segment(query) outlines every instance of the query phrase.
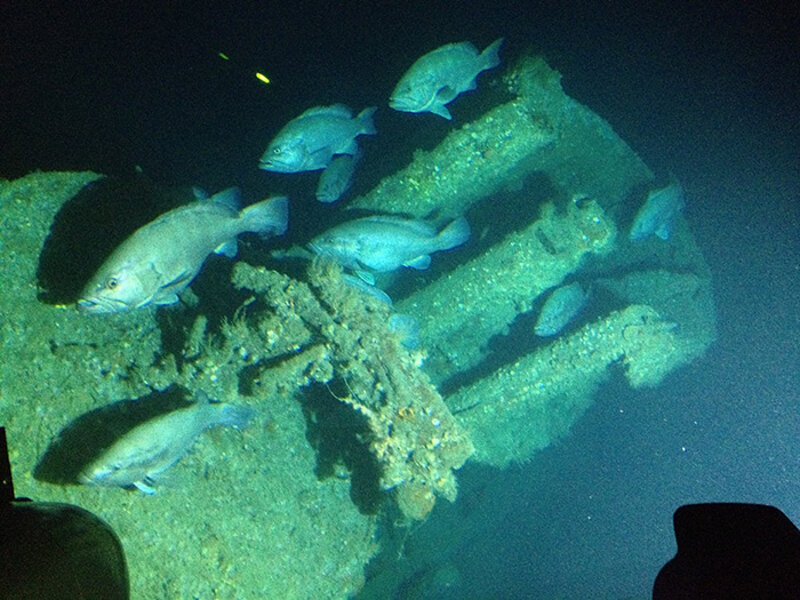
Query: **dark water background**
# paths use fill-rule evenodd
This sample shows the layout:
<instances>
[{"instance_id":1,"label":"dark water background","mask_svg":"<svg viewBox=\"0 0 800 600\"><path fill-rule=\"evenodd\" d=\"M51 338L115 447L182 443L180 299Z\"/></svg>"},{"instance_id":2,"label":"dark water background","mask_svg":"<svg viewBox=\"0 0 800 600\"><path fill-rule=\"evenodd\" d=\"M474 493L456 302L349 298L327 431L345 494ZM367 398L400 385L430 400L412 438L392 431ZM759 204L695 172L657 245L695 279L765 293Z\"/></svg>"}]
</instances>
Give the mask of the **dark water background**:
<instances>
[{"instance_id":1,"label":"dark water background","mask_svg":"<svg viewBox=\"0 0 800 600\"><path fill-rule=\"evenodd\" d=\"M458 563L470 597L646 598L659 567L674 553L670 514L681 503L718 500L773 503L800 524L800 27L797 9L778 3L720 8L685 2L641 3L500 2L352 3L283 3L286 9L217 7L165 9L152 2L99 7L99 3L3 3L0 12L0 176L11 179L34 170L84 170L128 175L136 164L152 179L164 185L201 185L213 191L237 183L254 200L287 181L255 168L268 139L287 121L310 105L343 102L357 109L376 103L379 137L364 143L368 157L357 193L408 162L414 147L433 147L453 125L431 115L398 115L384 104L397 78L417 56L443 43L468 39L482 47L505 35L503 57L513 57L526 50L541 51L562 74L566 92L605 118L659 176L674 173L688 190L687 218L713 271L720 337L704 358L668 377L659 389L633 392L619 381L603 389L596 404L567 438L524 466L500 473L469 466L461 478L463 495L483 489L486 530L462 534ZM300 200L292 217L309 227L329 210ZM457 124L480 112L478 101L465 96L452 106ZM315 179L299 175L295 184L301 196L313 193ZM273 79L267 87L252 78L257 68Z\"/></svg>"}]
</instances>

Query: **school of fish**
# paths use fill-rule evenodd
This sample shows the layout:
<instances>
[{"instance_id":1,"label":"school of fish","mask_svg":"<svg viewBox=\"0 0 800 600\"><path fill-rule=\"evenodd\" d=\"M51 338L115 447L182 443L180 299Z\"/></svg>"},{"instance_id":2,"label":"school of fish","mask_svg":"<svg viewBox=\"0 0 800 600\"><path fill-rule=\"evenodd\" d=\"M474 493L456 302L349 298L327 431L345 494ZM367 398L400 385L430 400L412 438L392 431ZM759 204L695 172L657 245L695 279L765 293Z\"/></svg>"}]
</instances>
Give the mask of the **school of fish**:
<instances>
[{"instance_id":1,"label":"school of fish","mask_svg":"<svg viewBox=\"0 0 800 600\"><path fill-rule=\"evenodd\" d=\"M153 306L174 305L198 274L211 253L235 257L238 235L254 232L264 238L283 235L288 229L289 200L281 194L243 207L240 191L231 187L208 198L203 194L193 202L169 211L136 230L115 249L85 285L75 305L80 312L95 315L111 315ZM391 306L389 295L375 285L375 275L409 268L421 270L429 268L432 254L457 248L470 240L470 227L463 215L447 223L405 218L401 215L377 214L331 226L307 243L312 255L326 257L343 265L346 284ZM243 428L255 416L251 408L212 401L200 390L193 405L147 420L118 438L81 471L77 481L86 485L132 487L153 494L153 481L181 459L204 429L220 424ZM257 164L261 170L288 175L321 170L315 196L320 203L332 203L341 200L351 188L362 154L358 138L377 135L374 120L377 108L370 105L356 114L343 104L310 107L284 125L271 139ZM498 66L502 37L480 51L471 42L448 43L421 56L403 73L390 95L388 105L397 112L430 113L452 121L453 116L448 107L461 93L476 89L479 74ZM665 241L685 203L683 189L675 182L651 192L632 224L629 240L640 241L653 234ZM555 289L543 305L534 332L538 336L555 336L568 326L587 302L588 294L578 282ZM395 314L388 320L387 330L399 336L403 344L412 349L419 345L419 323L413 315Z\"/></svg>"}]
</instances>

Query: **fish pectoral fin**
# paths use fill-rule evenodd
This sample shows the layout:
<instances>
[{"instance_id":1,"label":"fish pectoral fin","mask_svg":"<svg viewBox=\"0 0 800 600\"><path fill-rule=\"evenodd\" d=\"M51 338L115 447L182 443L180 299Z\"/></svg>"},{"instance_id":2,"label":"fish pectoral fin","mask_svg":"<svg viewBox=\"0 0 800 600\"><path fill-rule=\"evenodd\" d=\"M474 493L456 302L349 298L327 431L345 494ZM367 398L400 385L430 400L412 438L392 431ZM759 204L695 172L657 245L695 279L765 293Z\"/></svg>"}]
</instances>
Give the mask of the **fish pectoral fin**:
<instances>
[{"instance_id":1,"label":"fish pectoral fin","mask_svg":"<svg viewBox=\"0 0 800 600\"><path fill-rule=\"evenodd\" d=\"M453 100L458 96L458 92L449 86L443 86L436 94L436 99L443 104L447 104ZM473 81L473 87L468 89L475 89L474 80Z\"/></svg>"},{"instance_id":2,"label":"fish pectoral fin","mask_svg":"<svg viewBox=\"0 0 800 600\"><path fill-rule=\"evenodd\" d=\"M221 244L214 250L215 253L223 255L229 258L235 257L238 251L238 244L236 238L233 238Z\"/></svg>"},{"instance_id":3,"label":"fish pectoral fin","mask_svg":"<svg viewBox=\"0 0 800 600\"><path fill-rule=\"evenodd\" d=\"M320 165L328 166L333 156L333 152L330 147L326 146L313 152L306 150L307 157L303 164ZM317 169L321 167L313 167Z\"/></svg>"},{"instance_id":4,"label":"fish pectoral fin","mask_svg":"<svg viewBox=\"0 0 800 600\"><path fill-rule=\"evenodd\" d=\"M375 286L375 279L373 274L367 271L359 269L355 269L355 273L360 279L366 283L371 286Z\"/></svg>"},{"instance_id":5,"label":"fish pectoral fin","mask_svg":"<svg viewBox=\"0 0 800 600\"><path fill-rule=\"evenodd\" d=\"M134 308L137 309L144 307L148 305L152 302L153 302L153 296L148 296L143 300L137 304L136 304Z\"/></svg>"},{"instance_id":6,"label":"fish pectoral fin","mask_svg":"<svg viewBox=\"0 0 800 600\"><path fill-rule=\"evenodd\" d=\"M152 495L156 493L156 489L147 484L143 481L135 481L132 485L142 492L148 495Z\"/></svg>"},{"instance_id":7,"label":"fish pectoral fin","mask_svg":"<svg viewBox=\"0 0 800 600\"><path fill-rule=\"evenodd\" d=\"M180 276L160 287L152 297L152 303L160 306L176 304L179 300L178 293L184 289L192 277L191 273L187 272L183 272Z\"/></svg>"},{"instance_id":8,"label":"fish pectoral fin","mask_svg":"<svg viewBox=\"0 0 800 600\"><path fill-rule=\"evenodd\" d=\"M161 298L174 296L176 298L171 303L177 302L177 293L186 287L194 274L189 271L183 271L176 277L160 287L157 293L154 297L153 301L158 304L165 303L160 301Z\"/></svg>"},{"instance_id":9,"label":"fish pectoral fin","mask_svg":"<svg viewBox=\"0 0 800 600\"><path fill-rule=\"evenodd\" d=\"M428 255L422 255L417 257L403 263L404 266L412 268L419 270L423 270L428 269L431 263L431 257Z\"/></svg>"},{"instance_id":10,"label":"fish pectoral fin","mask_svg":"<svg viewBox=\"0 0 800 600\"><path fill-rule=\"evenodd\" d=\"M154 297L152 301L155 305L160 306L164 306L171 305L175 304L179 302L179 298L177 294L172 293L170 294L159 294L158 297Z\"/></svg>"}]
</instances>

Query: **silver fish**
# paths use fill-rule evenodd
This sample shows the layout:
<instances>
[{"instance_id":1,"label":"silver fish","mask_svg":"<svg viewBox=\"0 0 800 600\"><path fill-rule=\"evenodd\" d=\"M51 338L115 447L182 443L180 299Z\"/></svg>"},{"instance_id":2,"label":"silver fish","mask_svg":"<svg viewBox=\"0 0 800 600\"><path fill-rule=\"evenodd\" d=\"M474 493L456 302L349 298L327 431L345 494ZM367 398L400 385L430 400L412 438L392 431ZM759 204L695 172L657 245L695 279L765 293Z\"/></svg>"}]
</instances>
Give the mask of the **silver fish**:
<instances>
[{"instance_id":1,"label":"silver fish","mask_svg":"<svg viewBox=\"0 0 800 600\"><path fill-rule=\"evenodd\" d=\"M574 283L556 288L548 297L541 310L534 328L535 335L542 337L547 337L556 335L577 315L586 303L588 296L580 284L574 281Z\"/></svg>"},{"instance_id":2,"label":"silver fish","mask_svg":"<svg viewBox=\"0 0 800 600\"><path fill-rule=\"evenodd\" d=\"M377 107L366 108L354 118L350 109L342 104L310 108L284 126L270 143L260 159L259 169L284 173L293 173L323 169L329 165L334 155L342 154L355 155L358 150L355 138L360 135L371 135L376 133L372 118Z\"/></svg>"},{"instance_id":3,"label":"silver fish","mask_svg":"<svg viewBox=\"0 0 800 600\"><path fill-rule=\"evenodd\" d=\"M435 227L427 222L392 216L372 216L340 224L313 239L308 246L318 255L331 257L345 267L357 270L369 269L378 272L393 271L403 266L418 269L427 269L431 263L430 253L451 249L466 242L471 232L467 220L460 216L438 233Z\"/></svg>"},{"instance_id":4,"label":"silver fish","mask_svg":"<svg viewBox=\"0 0 800 600\"><path fill-rule=\"evenodd\" d=\"M503 39L501 38L492 43L481 53L469 42L447 44L420 57L408 70L399 81L391 95L389 105L396 110L415 113L430 112L450 120L452 117L446 106L464 91L475 89L477 76L480 72L497 66L500 62L498 52Z\"/></svg>"},{"instance_id":5,"label":"silver fish","mask_svg":"<svg viewBox=\"0 0 800 600\"><path fill-rule=\"evenodd\" d=\"M253 416L253 412L250 408L222 403L212 403L203 391L196 393L195 401L191 406L158 416L138 425L123 435L80 472L78 480L85 485L126 487L133 486L150 495L156 491L149 485L156 477L175 464L190 449L198 435L207 428L219 425L244 428Z\"/></svg>"},{"instance_id":6,"label":"silver fish","mask_svg":"<svg viewBox=\"0 0 800 600\"><path fill-rule=\"evenodd\" d=\"M136 231L115 250L86 285L77 304L79 311L93 314L121 312L146 306L150 304L165 305L177 302L179 293L187 287L199 272L207 256L213 251L233 257L237 252L236 236L244 232L257 232L263 235L282 234L287 228L288 200L284 197L270 198L239 211L238 206L239 191L231 187L204 201L199 201L169 211Z\"/></svg>"},{"instance_id":7,"label":"silver fish","mask_svg":"<svg viewBox=\"0 0 800 600\"><path fill-rule=\"evenodd\" d=\"M642 240L654 234L662 240L668 240L675 218L685 205L685 195L682 186L676 181L665 187L650 191L645 202L638 212L633 222L629 236L630 240L635 241Z\"/></svg>"},{"instance_id":8,"label":"silver fish","mask_svg":"<svg viewBox=\"0 0 800 600\"><path fill-rule=\"evenodd\" d=\"M355 168L360 158L360 151L353 155L345 154L335 156L327 167L321 174L316 191L316 197L319 202L330 203L338 201L349 188L351 184Z\"/></svg>"}]
</instances>

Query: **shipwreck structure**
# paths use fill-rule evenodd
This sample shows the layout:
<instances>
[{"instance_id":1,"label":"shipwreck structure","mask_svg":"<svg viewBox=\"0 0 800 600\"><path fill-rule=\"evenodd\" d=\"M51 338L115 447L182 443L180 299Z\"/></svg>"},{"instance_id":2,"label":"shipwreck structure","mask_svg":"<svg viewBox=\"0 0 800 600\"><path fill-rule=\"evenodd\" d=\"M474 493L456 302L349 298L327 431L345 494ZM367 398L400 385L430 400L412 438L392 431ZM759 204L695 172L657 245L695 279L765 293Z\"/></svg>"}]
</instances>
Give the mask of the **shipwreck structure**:
<instances>
[{"instance_id":1,"label":"shipwreck structure","mask_svg":"<svg viewBox=\"0 0 800 600\"><path fill-rule=\"evenodd\" d=\"M190 308L177 312L149 310L96 319L39 299L40 261L54 219L68 202L102 176L91 173L37 173L0 185L0 272L5 287L0 299L0 419L8 428L18 488L25 496L77 503L105 516L124 540L136 597L345 597L363 585L363 568L377 550L378 506L388 497L407 520L425 519L439 498L457 498L457 470L469 460L501 467L529 458L569 430L616 367L634 387L656 386L669 372L699 357L716 337L710 273L683 219L669 241L628 242L627 227L654 175L603 119L562 92L559 75L539 58L524 58L506 74L507 100L450 133L434 150L417 152L410 164L347 207L445 220L465 213L476 232L468 247L419 285L411 287L391 307L345 283L338 267L321 261L312 263L305 277L288 277L275 265L236 264L229 285L243 296L238 309L220 318ZM175 387L254 407L257 423L242 435L207 434L176 469L184 478L153 496L73 486L81 455L71 450L93 443L81 437L80 417L108 404L150 396ZM536 339L530 321L546 291L573 279L592 287L593 300L579 322L552 339ZM421 346L409 351L387 326L393 310L420 321ZM504 203L515 207L506 223L486 216L503 212Z\"/></svg>"}]
</instances>

